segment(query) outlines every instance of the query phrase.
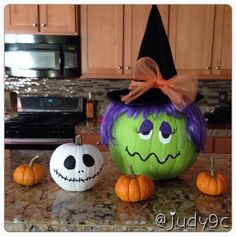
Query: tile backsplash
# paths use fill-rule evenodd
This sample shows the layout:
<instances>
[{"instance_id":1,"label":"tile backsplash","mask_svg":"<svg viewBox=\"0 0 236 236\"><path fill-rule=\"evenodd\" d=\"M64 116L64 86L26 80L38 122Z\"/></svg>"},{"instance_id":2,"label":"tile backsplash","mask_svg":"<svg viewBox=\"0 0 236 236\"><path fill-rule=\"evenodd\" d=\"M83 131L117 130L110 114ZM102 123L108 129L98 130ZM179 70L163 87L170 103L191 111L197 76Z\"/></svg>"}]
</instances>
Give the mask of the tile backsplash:
<instances>
[{"instance_id":1,"label":"tile backsplash","mask_svg":"<svg viewBox=\"0 0 236 236\"><path fill-rule=\"evenodd\" d=\"M105 111L106 107L109 102L106 97L106 92L118 89L127 88L129 84L130 80L117 80L99 79L95 80L85 79L54 79L22 78L17 78L7 77L4 82L5 88L15 92L20 96L33 96L37 95L48 96L53 96L57 95L62 96L69 96L73 97L75 96L88 97L88 92L92 92L96 101L97 105L97 110L100 115ZM203 113L207 112L211 108L231 101L231 80L201 80L198 85L199 87L199 92L204 95L204 99L198 103Z\"/></svg>"}]
</instances>

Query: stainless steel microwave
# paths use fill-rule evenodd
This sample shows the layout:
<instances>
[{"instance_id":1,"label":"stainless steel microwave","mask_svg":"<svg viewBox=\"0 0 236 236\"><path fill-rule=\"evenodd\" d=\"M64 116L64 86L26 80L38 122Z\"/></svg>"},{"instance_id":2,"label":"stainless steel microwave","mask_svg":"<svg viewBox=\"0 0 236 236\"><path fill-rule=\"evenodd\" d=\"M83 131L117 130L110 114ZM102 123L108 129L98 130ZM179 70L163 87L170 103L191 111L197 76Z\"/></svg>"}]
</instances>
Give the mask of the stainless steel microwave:
<instances>
[{"instance_id":1,"label":"stainless steel microwave","mask_svg":"<svg viewBox=\"0 0 236 236\"><path fill-rule=\"evenodd\" d=\"M7 76L22 77L46 77L51 78L74 77L79 77L81 73L81 62L80 57L81 53L80 46L80 37L78 36L43 35L15 34L5 34L5 73Z\"/></svg>"}]
</instances>

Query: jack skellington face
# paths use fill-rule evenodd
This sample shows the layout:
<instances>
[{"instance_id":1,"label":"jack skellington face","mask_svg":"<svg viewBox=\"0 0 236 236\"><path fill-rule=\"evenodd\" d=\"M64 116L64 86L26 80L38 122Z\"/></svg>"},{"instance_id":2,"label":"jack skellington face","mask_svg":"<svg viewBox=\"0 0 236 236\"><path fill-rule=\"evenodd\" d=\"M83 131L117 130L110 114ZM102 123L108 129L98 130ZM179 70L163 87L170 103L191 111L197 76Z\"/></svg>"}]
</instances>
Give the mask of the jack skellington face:
<instances>
[{"instance_id":1,"label":"jack skellington face","mask_svg":"<svg viewBox=\"0 0 236 236\"><path fill-rule=\"evenodd\" d=\"M51 175L54 180L59 186L65 190L70 191L84 191L89 189L93 187L98 181L102 170L104 165L104 160L102 154L93 146L88 144L78 145L71 143L60 145L54 152L51 157L50 164L50 171Z\"/></svg>"}]
</instances>

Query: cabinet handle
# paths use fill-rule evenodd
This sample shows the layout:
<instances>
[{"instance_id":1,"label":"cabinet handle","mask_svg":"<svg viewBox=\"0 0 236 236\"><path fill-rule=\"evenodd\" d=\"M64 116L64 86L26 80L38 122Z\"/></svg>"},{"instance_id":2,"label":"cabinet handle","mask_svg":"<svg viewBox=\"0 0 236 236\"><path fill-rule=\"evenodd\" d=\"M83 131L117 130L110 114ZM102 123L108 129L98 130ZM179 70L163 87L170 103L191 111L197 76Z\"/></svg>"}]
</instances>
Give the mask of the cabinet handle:
<instances>
[{"instance_id":1,"label":"cabinet handle","mask_svg":"<svg viewBox=\"0 0 236 236\"><path fill-rule=\"evenodd\" d=\"M212 68L209 66L208 66L204 69L209 70Z\"/></svg>"},{"instance_id":2,"label":"cabinet handle","mask_svg":"<svg viewBox=\"0 0 236 236\"><path fill-rule=\"evenodd\" d=\"M42 27L46 27L46 24L42 23L44 24L41 24Z\"/></svg>"},{"instance_id":3,"label":"cabinet handle","mask_svg":"<svg viewBox=\"0 0 236 236\"><path fill-rule=\"evenodd\" d=\"M220 66L216 66L215 69L216 70L220 70Z\"/></svg>"},{"instance_id":4,"label":"cabinet handle","mask_svg":"<svg viewBox=\"0 0 236 236\"><path fill-rule=\"evenodd\" d=\"M125 69L128 70L132 68L130 66L126 66Z\"/></svg>"},{"instance_id":5,"label":"cabinet handle","mask_svg":"<svg viewBox=\"0 0 236 236\"><path fill-rule=\"evenodd\" d=\"M97 141L96 144L97 145L101 145L101 142Z\"/></svg>"},{"instance_id":6,"label":"cabinet handle","mask_svg":"<svg viewBox=\"0 0 236 236\"><path fill-rule=\"evenodd\" d=\"M31 24L34 26L32 27L37 27L39 25L36 23Z\"/></svg>"},{"instance_id":7,"label":"cabinet handle","mask_svg":"<svg viewBox=\"0 0 236 236\"><path fill-rule=\"evenodd\" d=\"M122 66L117 66L117 69L120 70L122 69Z\"/></svg>"}]
</instances>

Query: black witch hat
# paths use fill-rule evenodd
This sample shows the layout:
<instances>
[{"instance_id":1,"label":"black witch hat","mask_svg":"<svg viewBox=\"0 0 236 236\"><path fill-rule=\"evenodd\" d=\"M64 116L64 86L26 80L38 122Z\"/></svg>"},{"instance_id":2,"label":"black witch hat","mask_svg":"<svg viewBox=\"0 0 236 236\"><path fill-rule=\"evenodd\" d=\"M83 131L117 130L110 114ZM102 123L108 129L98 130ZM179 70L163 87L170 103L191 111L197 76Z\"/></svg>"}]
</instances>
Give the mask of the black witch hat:
<instances>
[{"instance_id":1,"label":"black witch hat","mask_svg":"<svg viewBox=\"0 0 236 236\"><path fill-rule=\"evenodd\" d=\"M147 24L146 29L141 45L138 57L138 59L144 57L148 57L154 60L158 64L163 79L168 80L177 74L173 60L170 45L162 21L160 14L156 5L153 5L151 9ZM169 97L165 94L158 88L152 88L128 104L133 105L157 105L166 103L170 101ZM113 102L118 103L124 104L121 99L122 96L129 94L130 90L128 89L121 89L123 90L118 90L107 93L108 99ZM200 100L203 96L197 93L196 100Z\"/></svg>"}]
</instances>

